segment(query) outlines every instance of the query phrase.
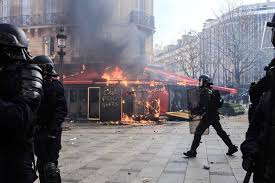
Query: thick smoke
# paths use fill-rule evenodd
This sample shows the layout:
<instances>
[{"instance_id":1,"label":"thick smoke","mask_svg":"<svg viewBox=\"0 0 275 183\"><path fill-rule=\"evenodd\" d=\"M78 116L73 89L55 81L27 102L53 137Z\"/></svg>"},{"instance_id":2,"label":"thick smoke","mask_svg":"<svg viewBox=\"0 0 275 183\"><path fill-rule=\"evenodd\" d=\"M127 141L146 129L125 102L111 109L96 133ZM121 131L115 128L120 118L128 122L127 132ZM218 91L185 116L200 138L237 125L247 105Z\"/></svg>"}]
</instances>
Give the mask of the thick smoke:
<instances>
[{"instance_id":1,"label":"thick smoke","mask_svg":"<svg viewBox=\"0 0 275 183\"><path fill-rule=\"evenodd\" d=\"M67 0L67 20L65 22L80 28L76 29L72 29L72 33L76 37L80 37L80 54L83 62L91 63L94 62L103 62L108 64L117 65L131 65L136 62L137 59L141 59L144 60L144 58L138 58L137 54L138 46L138 38L144 35L138 30L136 25L124 26L114 24L113 19L115 1L111 0ZM124 30L125 34L115 35L114 32L119 32Z\"/></svg>"}]
</instances>

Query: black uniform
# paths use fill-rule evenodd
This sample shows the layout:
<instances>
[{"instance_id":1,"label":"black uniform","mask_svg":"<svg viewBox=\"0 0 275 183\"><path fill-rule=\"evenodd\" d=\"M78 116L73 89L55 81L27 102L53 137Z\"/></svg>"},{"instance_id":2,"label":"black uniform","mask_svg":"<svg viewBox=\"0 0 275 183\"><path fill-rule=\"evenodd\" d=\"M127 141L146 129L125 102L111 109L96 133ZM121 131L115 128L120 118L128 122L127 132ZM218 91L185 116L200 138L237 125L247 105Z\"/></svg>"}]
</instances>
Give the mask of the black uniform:
<instances>
[{"instance_id":1,"label":"black uniform","mask_svg":"<svg viewBox=\"0 0 275 183\"><path fill-rule=\"evenodd\" d=\"M275 180L275 158L274 154L275 152L274 145L275 141L274 137L275 133L275 127L274 116L275 112L274 103L274 96L272 100L271 91L268 91L262 96L259 104L256 109L252 119L249 126L246 136L246 140L242 143L241 148L243 155L243 166L245 170L253 169L254 175L254 183L273 183Z\"/></svg>"},{"instance_id":2,"label":"black uniform","mask_svg":"<svg viewBox=\"0 0 275 183\"><path fill-rule=\"evenodd\" d=\"M273 59L269 65L265 68L266 72L266 76L262 78L259 82L251 85L251 93L250 91L252 106L253 112L250 112L249 121L250 122L245 141L242 143L241 148L243 155L243 168L249 172L254 171L254 182L259 183L270 183L275 181L275 160L274 156L275 150L274 146L275 142L275 106L274 108L275 102L275 59Z\"/></svg>"},{"instance_id":3,"label":"black uniform","mask_svg":"<svg viewBox=\"0 0 275 183\"><path fill-rule=\"evenodd\" d=\"M200 89L200 103L198 108L196 109L202 116L201 120L196 130L191 148L191 150L196 152L196 150L198 147L200 143L201 137L207 128L212 124L213 128L217 131L217 133L228 147L232 147L234 146L225 131L223 130L221 125L219 121L220 120L218 110L221 107L222 103L219 92L218 91L214 91L209 88L205 87L204 87Z\"/></svg>"},{"instance_id":4,"label":"black uniform","mask_svg":"<svg viewBox=\"0 0 275 183\"><path fill-rule=\"evenodd\" d=\"M1 161L0 170L1 174L0 176L1 182L10 183L32 183L37 178L33 169L34 155L33 155L31 139L32 139L32 133L33 121L37 107L38 107L39 99L31 99L26 95L16 89L22 90L22 85L27 84L28 86L33 82L37 82L37 84L42 86L42 75L40 74L41 82L28 80L24 81L23 75L28 74L30 80L32 76L32 72L37 72L35 75L39 77L39 68L32 66L25 66L29 68L25 70L23 74L17 74L23 69L16 69L16 72L1 72L0 85L2 86L0 94L0 108L1 130L0 136L2 147L0 153Z\"/></svg>"},{"instance_id":5,"label":"black uniform","mask_svg":"<svg viewBox=\"0 0 275 183\"><path fill-rule=\"evenodd\" d=\"M35 65L31 64L31 58L28 52L27 53L28 43L27 38L23 30L13 25L7 24L0 24L0 107L0 137L1 141L0 160L0 183L33 183L37 177L36 176L32 164L34 160L34 156L32 150L32 145L31 141L32 137L32 132L33 120L39 106L41 100L42 86L42 70Z\"/></svg>"},{"instance_id":6,"label":"black uniform","mask_svg":"<svg viewBox=\"0 0 275 183\"><path fill-rule=\"evenodd\" d=\"M52 172L51 176L47 174L51 174L51 171L60 171L57 169L59 154L61 147L61 136L62 130L61 126L67 114L67 107L66 100L64 94L64 89L62 84L58 80L50 78L44 81L43 87L44 95L41 105L38 112L37 119L38 129L37 127L35 138L35 153L38 159L37 162L39 174L40 182L42 183L47 182L59 182L60 176L58 172ZM46 165L51 166L55 166L54 170L47 170L47 168L53 168ZM58 178L54 177L50 180L52 176L55 176L54 173L57 173Z\"/></svg>"},{"instance_id":7,"label":"black uniform","mask_svg":"<svg viewBox=\"0 0 275 183\"><path fill-rule=\"evenodd\" d=\"M27 103L23 100L19 98L15 99L8 101L10 102L0 100L0 108L1 130L0 134L1 142L1 150L0 155L1 159L0 170L0 176L1 182L10 183L18 182L19 183L31 183L35 181L36 177L34 170L32 169L33 155L31 149L29 145L26 141L28 137L24 133L29 132L32 122L33 112Z\"/></svg>"}]
</instances>

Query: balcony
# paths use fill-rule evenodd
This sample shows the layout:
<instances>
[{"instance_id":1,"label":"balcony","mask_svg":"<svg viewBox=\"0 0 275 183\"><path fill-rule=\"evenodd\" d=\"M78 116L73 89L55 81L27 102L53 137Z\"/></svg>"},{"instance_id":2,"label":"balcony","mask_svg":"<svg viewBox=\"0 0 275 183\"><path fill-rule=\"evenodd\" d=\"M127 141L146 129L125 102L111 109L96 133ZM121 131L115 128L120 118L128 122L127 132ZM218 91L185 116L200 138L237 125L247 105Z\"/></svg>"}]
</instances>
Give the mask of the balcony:
<instances>
[{"instance_id":1,"label":"balcony","mask_svg":"<svg viewBox=\"0 0 275 183\"><path fill-rule=\"evenodd\" d=\"M144 12L142 11L132 11L130 14L130 23L133 23L140 27L140 28L153 32L155 31L155 20L154 16L148 15Z\"/></svg>"},{"instance_id":2,"label":"balcony","mask_svg":"<svg viewBox=\"0 0 275 183\"><path fill-rule=\"evenodd\" d=\"M64 18L64 14L60 13L50 13L46 14L28 15L16 16L4 17L0 17L0 23L8 23L16 25L20 27L42 26L49 25L58 25L63 23Z\"/></svg>"}]
</instances>

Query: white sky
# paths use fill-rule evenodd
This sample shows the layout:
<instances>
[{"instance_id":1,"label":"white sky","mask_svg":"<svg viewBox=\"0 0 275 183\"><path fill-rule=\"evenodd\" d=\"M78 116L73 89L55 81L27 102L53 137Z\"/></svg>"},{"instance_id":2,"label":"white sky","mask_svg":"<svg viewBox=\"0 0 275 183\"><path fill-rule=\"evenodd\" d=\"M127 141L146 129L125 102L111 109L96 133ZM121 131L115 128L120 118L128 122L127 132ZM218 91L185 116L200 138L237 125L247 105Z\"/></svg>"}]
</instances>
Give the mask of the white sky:
<instances>
[{"instance_id":1,"label":"white sky","mask_svg":"<svg viewBox=\"0 0 275 183\"><path fill-rule=\"evenodd\" d=\"M155 40L155 44L160 44L165 45L169 44L174 43L181 37L181 35L190 30L201 31L204 21L210 18L215 18L215 14L223 10L226 10L225 6L229 1L240 2L240 1L244 4L250 4L257 3L266 2L266 0L234 0L154 0L155 11L156 31L154 38Z\"/></svg>"}]
</instances>

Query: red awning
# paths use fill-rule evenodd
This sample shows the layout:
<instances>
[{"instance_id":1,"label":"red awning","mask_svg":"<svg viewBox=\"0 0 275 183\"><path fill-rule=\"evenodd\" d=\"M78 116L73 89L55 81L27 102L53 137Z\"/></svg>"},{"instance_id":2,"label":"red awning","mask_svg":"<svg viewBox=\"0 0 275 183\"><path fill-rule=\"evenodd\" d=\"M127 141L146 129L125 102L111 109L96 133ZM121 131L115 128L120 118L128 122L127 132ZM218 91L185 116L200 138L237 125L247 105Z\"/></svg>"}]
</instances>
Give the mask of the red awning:
<instances>
[{"instance_id":1,"label":"red awning","mask_svg":"<svg viewBox=\"0 0 275 183\"><path fill-rule=\"evenodd\" d=\"M157 69L153 69L153 68L146 67L145 70L145 71L156 75L156 78L158 78L163 81L174 82L181 83L182 85L191 86L197 86L198 81L194 79L184 76L173 73L170 72Z\"/></svg>"},{"instance_id":2,"label":"red awning","mask_svg":"<svg viewBox=\"0 0 275 183\"><path fill-rule=\"evenodd\" d=\"M145 71L145 75L149 75L148 76L144 76L144 79L168 83L172 83L185 86L198 86L198 80L193 79L188 77L173 73L158 69L147 67L146 67L144 71ZM92 84L98 81L104 81L99 73L95 71L86 71L81 73L73 75L67 76L64 79L64 84L67 85ZM232 94L236 94L237 90L233 88L229 88L225 87L217 86L214 85L213 88L220 91L226 92Z\"/></svg>"},{"instance_id":3,"label":"red awning","mask_svg":"<svg viewBox=\"0 0 275 183\"><path fill-rule=\"evenodd\" d=\"M96 72L94 71L90 71L92 72L87 72L79 73L74 75L66 76L64 79L64 84L70 85L85 84L90 84L94 83L95 80L97 80L101 79L100 75Z\"/></svg>"},{"instance_id":4,"label":"red awning","mask_svg":"<svg viewBox=\"0 0 275 183\"><path fill-rule=\"evenodd\" d=\"M146 67L145 70L145 71L157 74L159 77L163 77L171 81L175 81L174 82L186 84L186 86L198 86L198 80L193 79L185 76L180 75L166 71ZM213 89L225 92L232 94L236 94L237 92L237 90L233 88L232 88L217 86L213 85L215 86L212 86Z\"/></svg>"}]
</instances>

